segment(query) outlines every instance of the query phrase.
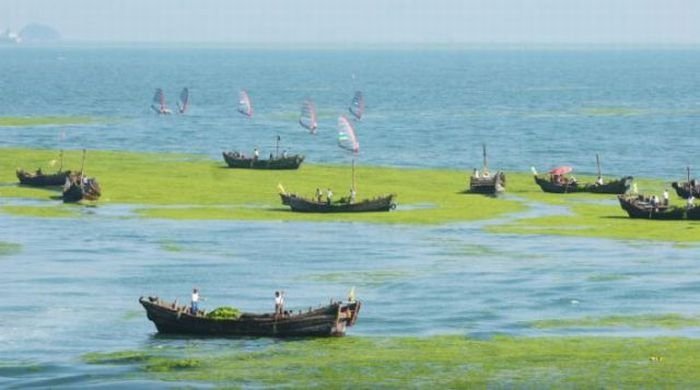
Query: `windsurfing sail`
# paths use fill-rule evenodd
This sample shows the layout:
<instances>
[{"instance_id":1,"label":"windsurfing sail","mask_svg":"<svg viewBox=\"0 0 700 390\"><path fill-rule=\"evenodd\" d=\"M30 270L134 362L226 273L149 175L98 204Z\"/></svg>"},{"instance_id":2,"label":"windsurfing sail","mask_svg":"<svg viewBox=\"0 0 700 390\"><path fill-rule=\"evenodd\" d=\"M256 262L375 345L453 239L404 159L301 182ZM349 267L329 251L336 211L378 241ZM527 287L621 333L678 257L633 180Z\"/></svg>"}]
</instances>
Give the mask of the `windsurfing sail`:
<instances>
[{"instance_id":1,"label":"windsurfing sail","mask_svg":"<svg viewBox=\"0 0 700 390\"><path fill-rule=\"evenodd\" d=\"M181 114L184 114L188 108L189 104L189 91L187 87L185 87L181 92L177 103L178 109Z\"/></svg>"},{"instance_id":2,"label":"windsurfing sail","mask_svg":"<svg viewBox=\"0 0 700 390\"><path fill-rule=\"evenodd\" d=\"M313 134L315 134L318 125L317 121L317 117L315 105L311 100L305 100L302 105L299 122L301 126L309 130Z\"/></svg>"},{"instance_id":3,"label":"windsurfing sail","mask_svg":"<svg viewBox=\"0 0 700 390\"><path fill-rule=\"evenodd\" d=\"M348 119L344 116L340 116L338 119L338 144L341 148L357 153L359 152L359 143L355 134L354 128Z\"/></svg>"},{"instance_id":4,"label":"windsurfing sail","mask_svg":"<svg viewBox=\"0 0 700 390\"><path fill-rule=\"evenodd\" d=\"M157 88L153 97L151 108L157 113L161 114L169 112L166 103L164 94L162 88Z\"/></svg>"},{"instance_id":5,"label":"windsurfing sail","mask_svg":"<svg viewBox=\"0 0 700 390\"><path fill-rule=\"evenodd\" d=\"M239 94L238 112L248 117L252 117L253 113L253 110L250 98L246 90L241 90Z\"/></svg>"},{"instance_id":6,"label":"windsurfing sail","mask_svg":"<svg viewBox=\"0 0 700 390\"><path fill-rule=\"evenodd\" d=\"M360 91L356 91L352 101L348 109L349 111L356 119L360 120L362 118L365 108L364 94Z\"/></svg>"}]
</instances>

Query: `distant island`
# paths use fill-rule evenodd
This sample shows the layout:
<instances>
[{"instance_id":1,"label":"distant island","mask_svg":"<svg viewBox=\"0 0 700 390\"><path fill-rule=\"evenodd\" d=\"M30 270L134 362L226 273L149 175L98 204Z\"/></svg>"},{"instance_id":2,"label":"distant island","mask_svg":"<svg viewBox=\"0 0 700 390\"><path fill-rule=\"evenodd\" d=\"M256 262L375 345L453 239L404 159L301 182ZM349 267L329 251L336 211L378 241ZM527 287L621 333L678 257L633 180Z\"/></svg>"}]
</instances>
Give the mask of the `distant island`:
<instances>
[{"instance_id":1,"label":"distant island","mask_svg":"<svg viewBox=\"0 0 700 390\"><path fill-rule=\"evenodd\" d=\"M0 32L0 44L18 44L27 42L30 43L37 43L54 42L61 39L60 33L52 27L40 24L33 23L28 25L21 29L19 33L15 32L8 28L4 32Z\"/></svg>"}]
</instances>

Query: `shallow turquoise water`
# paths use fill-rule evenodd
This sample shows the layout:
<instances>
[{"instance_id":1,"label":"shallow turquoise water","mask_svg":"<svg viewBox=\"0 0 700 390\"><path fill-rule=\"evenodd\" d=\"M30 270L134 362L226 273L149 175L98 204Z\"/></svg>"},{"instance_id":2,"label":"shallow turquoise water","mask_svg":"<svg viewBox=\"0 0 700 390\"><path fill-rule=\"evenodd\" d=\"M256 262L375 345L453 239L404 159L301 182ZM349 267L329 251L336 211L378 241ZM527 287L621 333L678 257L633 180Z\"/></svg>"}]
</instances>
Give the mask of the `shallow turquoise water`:
<instances>
[{"instance_id":1,"label":"shallow turquoise water","mask_svg":"<svg viewBox=\"0 0 700 390\"><path fill-rule=\"evenodd\" d=\"M207 300L203 304L207 309L230 304L247 311L271 311L274 290L285 289L289 308L301 309L344 297L353 285L364 304L360 320L349 332L350 337L451 334L487 337L495 334L530 335L575 334L700 336L700 329L536 329L529 324L533 320L594 316L678 313L696 316L700 275L696 263L700 247L605 240L484 234L479 223L427 228L340 223L142 221L98 208L85 210L81 217L72 219L40 219L1 216L0 233L4 240L22 245L21 252L2 256L5 315L0 317L3 384L65 386L94 383L122 385L124 367L94 367L83 364L79 357L86 352L134 349L151 346L176 347L185 345L198 351L265 347L271 340L218 340L156 337L155 330L136 300L142 295L154 295L186 302L193 286L199 287Z\"/></svg>"},{"instance_id":2,"label":"shallow turquoise water","mask_svg":"<svg viewBox=\"0 0 700 390\"><path fill-rule=\"evenodd\" d=\"M83 365L82 354L155 346L195 348L200 351L262 348L273 340L228 340L160 338L136 301L141 294L185 301L194 286L201 288L207 309L231 304L247 311L271 311L273 291L284 288L291 308L305 308L345 297L352 285L366 305L350 337L451 334L485 337L500 333L531 336L580 334L700 336L699 329L535 329L529 322L544 319L675 313L697 316L697 296L700 290L699 246L611 240L487 234L482 231L485 222L428 227L378 226L355 223L220 222L141 220L127 206L102 206L82 209L79 218L43 219L0 215L0 241L19 244L21 249L0 253L5 309L0 321L0 386L77 387L170 386L162 383L129 380L129 368ZM357 125L362 149L360 162L385 165L471 168L480 163L480 143L488 142L491 166L523 171L534 165L542 169L565 162L589 173L595 169L595 151L603 155L603 169L611 174L681 178L699 146L698 136L700 51L300 51L259 51L171 49L98 49L69 47L0 49L0 75L0 99L1 115L88 115L111 119L105 123L60 127L0 128L0 146L198 152L218 159L221 149L271 147L278 133L289 151L305 153L312 162L344 162L348 157L335 146L335 116L345 111L355 89L362 89L367 97L367 116ZM172 101L185 84L192 90L192 111L186 116L157 117L147 109L154 88L163 87ZM318 136L310 136L296 124L298 105L307 95L313 97L320 110L321 125ZM256 116L249 122L235 113L237 89L247 87L256 105ZM535 208L534 213L566 212L558 208ZM23 204L29 201L4 199L2 203Z\"/></svg>"}]
</instances>

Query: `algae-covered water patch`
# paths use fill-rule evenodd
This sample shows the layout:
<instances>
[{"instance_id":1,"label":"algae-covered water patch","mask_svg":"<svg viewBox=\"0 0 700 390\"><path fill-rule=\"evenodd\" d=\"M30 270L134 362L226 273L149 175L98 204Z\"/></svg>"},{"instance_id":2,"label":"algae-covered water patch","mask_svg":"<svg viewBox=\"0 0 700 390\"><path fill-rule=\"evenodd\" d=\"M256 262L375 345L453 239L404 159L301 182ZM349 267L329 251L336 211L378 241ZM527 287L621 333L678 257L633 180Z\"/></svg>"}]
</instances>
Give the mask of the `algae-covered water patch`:
<instances>
[{"instance_id":1,"label":"algae-covered water patch","mask_svg":"<svg viewBox=\"0 0 700 390\"><path fill-rule=\"evenodd\" d=\"M590 337L530 338L497 337L490 340L475 340L458 336L435 336L429 337L313 339L274 343L260 350L250 351L233 348L208 355L204 351L175 356L154 348L137 353L127 351L123 357L116 354L88 354L84 360L96 364L130 364L143 369L143 374L165 380L201 381L222 385L229 383L245 383L251 386L284 386L293 388L328 387L366 388L387 387L524 387L600 387L631 388L664 386L691 387L700 381L700 372L696 368L700 352L700 340L680 338L612 338Z\"/></svg>"},{"instance_id":2,"label":"algae-covered water patch","mask_svg":"<svg viewBox=\"0 0 700 390\"><path fill-rule=\"evenodd\" d=\"M661 315L617 315L602 317L588 317L568 319L558 319L538 320L531 323L531 326L542 329L547 328L608 328L617 327L640 328L666 328L675 329L691 327L700 327L700 317L690 317L677 314L663 314Z\"/></svg>"},{"instance_id":3,"label":"algae-covered water patch","mask_svg":"<svg viewBox=\"0 0 700 390\"><path fill-rule=\"evenodd\" d=\"M9 205L4 206L0 206L0 210L4 213L20 216L37 217L72 217L78 215L78 209L66 207L58 207L54 205L40 206L31 206Z\"/></svg>"},{"instance_id":4,"label":"algae-covered water patch","mask_svg":"<svg viewBox=\"0 0 700 390\"><path fill-rule=\"evenodd\" d=\"M304 196L312 196L316 188L334 188L338 197L346 195L340 190L350 187L350 174L347 166L335 166L304 164L299 170L287 171L246 170L225 168L224 161L213 161L202 156L179 154L88 151L86 164L89 174L98 178L103 191L99 204L119 203L149 206L138 209L138 215L145 217L184 219L286 220L295 221L347 221L393 223L427 224L485 219L523 210L523 206L518 201L460 194L466 185L466 172L451 170L408 169L364 166L356 169L357 195L359 199L390 193L397 194L398 212L337 214L308 214L291 212L288 207L282 205L278 193L278 185L282 184L288 191ZM0 182L15 183L14 168L20 166L45 166L58 155L54 150L4 149L0 157ZM48 199L52 193L21 187L7 187L0 189L0 196ZM75 169L79 165L81 153L74 150L64 152L64 168ZM412 205L431 204L430 208L401 208L401 204Z\"/></svg>"},{"instance_id":5,"label":"algae-covered water patch","mask_svg":"<svg viewBox=\"0 0 700 390\"><path fill-rule=\"evenodd\" d=\"M0 127L22 127L37 126L60 125L81 125L104 122L105 118L97 118L85 116L38 116L16 117L10 117L6 116L4 117L0 117Z\"/></svg>"},{"instance_id":6,"label":"algae-covered water patch","mask_svg":"<svg viewBox=\"0 0 700 390\"><path fill-rule=\"evenodd\" d=\"M400 280L412 276L411 272L404 270L394 269L396 270L353 271L334 272L314 274L309 277L310 280L319 282L334 283L341 285L381 285L387 282Z\"/></svg>"},{"instance_id":7,"label":"algae-covered water patch","mask_svg":"<svg viewBox=\"0 0 700 390\"><path fill-rule=\"evenodd\" d=\"M20 252L22 248L20 244L0 241L0 256L5 256L15 254Z\"/></svg>"}]
</instances>

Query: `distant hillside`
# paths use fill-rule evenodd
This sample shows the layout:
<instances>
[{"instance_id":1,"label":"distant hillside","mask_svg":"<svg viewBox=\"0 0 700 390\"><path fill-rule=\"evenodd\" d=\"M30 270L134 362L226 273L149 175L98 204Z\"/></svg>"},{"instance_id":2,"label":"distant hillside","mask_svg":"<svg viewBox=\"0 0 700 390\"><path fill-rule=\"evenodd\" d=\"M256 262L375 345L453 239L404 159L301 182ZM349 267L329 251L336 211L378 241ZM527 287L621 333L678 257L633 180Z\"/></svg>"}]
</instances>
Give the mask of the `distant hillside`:
<instances>
[{"instance_id":1,"label":"distant hillside","mask_svg":"<svg viewBox=\"0 0 700 390\"><path fill-rule=\"evenodd\" d=\"M51 42L56 41L61 39L60 33L51 27L45 25L37 24L29 24L22 29L19 34L23 42Z\"/></svg>"}]
</instances>

